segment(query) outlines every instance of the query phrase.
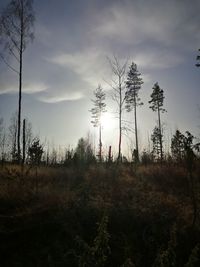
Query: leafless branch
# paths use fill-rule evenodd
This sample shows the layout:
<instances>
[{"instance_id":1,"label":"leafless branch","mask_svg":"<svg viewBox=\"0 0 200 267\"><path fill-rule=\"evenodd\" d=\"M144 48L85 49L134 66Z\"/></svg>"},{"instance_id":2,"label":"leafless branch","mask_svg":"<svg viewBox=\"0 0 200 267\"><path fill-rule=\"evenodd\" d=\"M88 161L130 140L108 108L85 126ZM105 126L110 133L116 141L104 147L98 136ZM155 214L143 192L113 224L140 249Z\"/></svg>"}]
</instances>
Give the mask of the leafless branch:
<instances>
[{"instance_id":1,"label":"leafless branch","mask_svg":"<svg viewBox=\"0 0 200 267\"><path fill-rule=\"evenodd\" d=\"M5 59L1 53L0 52L0 56L4 63L13 71L18 74L20 73L10 65Z\"/></svg>"}]
</instances>

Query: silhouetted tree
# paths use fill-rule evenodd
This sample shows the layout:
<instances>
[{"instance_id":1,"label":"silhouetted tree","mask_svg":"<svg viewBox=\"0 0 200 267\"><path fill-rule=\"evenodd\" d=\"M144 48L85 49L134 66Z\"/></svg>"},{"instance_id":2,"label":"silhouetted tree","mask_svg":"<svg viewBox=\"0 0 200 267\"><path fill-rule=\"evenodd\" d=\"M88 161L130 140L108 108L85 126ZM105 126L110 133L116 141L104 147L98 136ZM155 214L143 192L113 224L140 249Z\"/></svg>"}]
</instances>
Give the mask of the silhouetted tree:
<instances>
[{"instance_id":1,"label":"silhouetted tree","mask_svg":"<svg viewBox=\"0 0 200 267\"><path fill-rule=\"evenodd\" d=\"M152 105L150 107L155 113L157 110L158 116L158 128L156 131L159 136L160 150L160 157L162 163L163 157L163 142L162 137L163 137L162 133L161 122L160 113L162 113L166 111L163 107L164 97L165 99L163 89L160 88L158 84L159 83L155 83L152 89L153 89L153 91L151 95L151 100L148 102Z\"/></svg>"},{"instance_id":2,"label":"silhouetted tree","mask_svg":"<svg viewBox=\"0 0 200 267\"><path fill-rule=\"evenodd\" d=\"M102 125L101 121L102 117L102 114L106 112L106 105L104 101L105 101L105 93L102 88L100 84L94 92L95 99L93 100L92 101L94 105L94 106L90 111L92 114L92 119L94 119L90 122L92 123L94 127L99 127L99 160L101 163L102 159Z\"/></svg>"},{"instance_id":3,"label":"silhouetted tree","mask_svg":"<svg viewBox=\"0 0 200 267\"><path fill-rule=\"evenodd\" d=\"M193 175L193 171L195 167L196 156L195 151L199 152L200 148L200 143L193 144L195 138L191 133L187 131L184 135L180 133L181 132L177 130L175 135L174 136L173 135L171 149L172 147L172 154L175 158L176 160L184 162L188 172L189 184L190 191L193 208L193 217L192 224L194 225L196 221L197 217L198 210L197 203L198 203L197 196L197 192L196 188L198 182L195 181L195 176Z\"/></svg>"},{"instance_id":4,"label":"silhouetted tree","mask_svg":"<svg viewBox=\"0 0 200 267\"><path fill-rule=\"evenodd\" d=\"M199 62L200 60L200 55L197 55L196 60ZM197 63L196 62L196 66L199 67L200 67L200 63ZM200 49L197 50L200 52Z\"/></svg>"},{"instance_id":5,"label":"silhouetted tree","mask_svg":"<svg viewBox=\"0 0 200 267\"><path fill-rule=\"evenodd\" d=\"M193 174L193 172L195 165L196 156L195 151L200 151L200 143L193 144L195 137L188 131L186 131L186 133L184 137L183 138L184 147L185 157L185 161L188 173L190 185L190 189L192 202L193 208L193 216L192 225L195 225L197 217L198 210L197 203L197 194L196 189L195 178Z\"/></svg>"},{"instance_id":6,"label":"silhouetted tree","mask_svg":"<svg viewBox=\"0 0 200 267\"><path fill-rule=\"evenodd\" d=\"M119 135L118 154L118 161L121 161L122 159L121 153L122 135L123 126L122 125L122 117L123 109L125 102L126 97L125 94L125 85L124 87L126 68L127 62L120 64L119 60L118 60L115 56L113 60L109 59L110 64L114 78L113 77L111 86L113 90L112 98L117 104L118 109L119 129Z\"/></svg>"},{"instance_id":7,"label":"silhouetted tree","mask_svg":"<svg viewBox=\"0 0 200 267\"><path fill-rule=\"evenodd\" d=\"M12 67L6 60L2 53L1 57L6 64L14 71L19 75L19 92L18 115L18 123L17 144L17 148L18 160L20 163L21 157L21 148L20 144L21 126L21 108L22 90L23 58L23 54L26 48L29 41L33 40L33 36L34 37L32 28L34 21L34 16L32 6L34 0L12 0L3 11L0 22L1 32L0 30L1 36L1 41L4 45L5 50L16 60L17 67Z\"/></svg>"},{"instance_id":8,"label":"silhouetted tree","mask_svg":"<svg viewBox=\"0 0 200 267\"><path fill-rule=\"evenodd\" d=\"M184 135L178 130L177 129L171 140L171 148L172 156L175 161L180 162L184 159L184 152L185 154L184 145Z\"/></svg>"},{"instance_id":9,"label":"silhouetted tree","mask_svg":"<svg viewBox=\"0 0 200 267\"><path fill-rule=\"evenodd\" d=\"M80 138L78 141L77 147L76 147L73 159L75 163L76 165L76 163L80 165L85 164L89 164L93 162L95 162L95 158L89 138Z\"/></svg>"},{"instance_id":10,"label":"silhouetted tree","mask_svg":"<svg viewBox=\"0 0 200 267\"><path fill-rule=\"evenodd\" d=\"M72 164L74 155L74 150L69 148L67 148L65 152L64 165L69 166Z\"/></svg>"},{"instance_id":11,"label":"silhouetted tree","mask_svg":"<svg viewBox=\"0 0 200 267\"><path fill-rule=\"evenodd\" d=\"M138 140L137 121L137 106L139 106L143 105L140 98L139 99L138 93L141 88L141 86L143 83L142 78L140 78L141 74L138 72L136 64L132 62L131 67L130 65L129 71L127 76L126 85L127 90L125 96L126 94L126 110L129 112L133 110L134 110L134 114L135 132L135 141L136 145L135 160L137 163L139 160L139 155Z\"/></svg>"},{"instance_id":12,"label":"silhouetted tree","mask_svg":"<svg viewBox=\"0 0 200 267\"><path fill-rule=\"evenodd\" d=\"M44 146L40 145L40 140L36 138L33 142L29 148L28 152L29 154L30 163L35 166L39 166L39 165L41 161L42 155L44 151L43 152L43 147Z\"/></svg>"}]
</instances>

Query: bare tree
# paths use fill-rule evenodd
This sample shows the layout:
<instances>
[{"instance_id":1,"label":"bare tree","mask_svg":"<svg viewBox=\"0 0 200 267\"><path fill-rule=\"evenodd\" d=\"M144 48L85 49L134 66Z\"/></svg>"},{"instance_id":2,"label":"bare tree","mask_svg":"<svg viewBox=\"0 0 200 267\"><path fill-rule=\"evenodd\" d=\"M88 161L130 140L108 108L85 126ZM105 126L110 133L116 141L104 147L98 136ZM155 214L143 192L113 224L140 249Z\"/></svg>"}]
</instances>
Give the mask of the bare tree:
<instances>
[{"instance_id":1,"label":"bare tree","mask_svg":"<svg viewBox=\"0 0 200 267\"><path fill-rule=\"evenodd\" d=\"M143 84L142 78L140 77L141 75L138 71L137 66L133 61L129 69L129 71L127 76L126 85L127 90L126 93L126 110L129 112L133 110L134 110L134 114L135 132L135 140L136 144L135 157L136 162L140 161L139 160L139 155L138 140L137 121L137 107L143 105L140 98L139 98L138 94L142 84Z\"/></svg>"},{"instance_id":2,"label":"bare tree","mask_svg":"<svg viewBox=\"0 0 200 267\"><path fill-rule=\"evenodd\" d=\"M3 11L0 22L0 26L1 42L4 46L5 51L7 52L12 56L16 63L16 67L11 66L5 58L5 56L1 53L0 55L2 59L7 65L10 69L17 73L19 78L19 88L18 111L18 121L17 144L17 153L19 163L21 158L21 148L20 144L21 126L21 112L22 90L22 85L23 63L23 54L26 48L28 43L32 40L34 36L32 28L33 28L34 19L33 8L32 9L33 0L12 0Z\"/></svg>"},{"instance_id":3,"label":"bare tree","mask_svg":"<svg viewBox=\"0 0 200 267\"><path fill-rule=\"evenodd\" d=\"M95 99L93 100L92 101L94 105L94 106L90 111L92 115L92 119L94 119L90 122L92 123L94 127L99 127L99 160L101 163L102 159L102 114L106 112L106 105L104 101L105 101L105 93L102 88L100 84L94 92Z\"/></svg>"},{"instance_id":4,"label":"bare tree","mask_svg":"<svg viewBox=\"0 0 200 267\"><path fill-rule=\"evenodd\" d=\"M118 59L114 56L114 58L112 59L108 59L110 64L113 75L114 76L110 84L113 90L112 99L116 102L118 110L117 109L119 124L119 133L118 152L118 160L119 162L122 158L121 155L122 135L123 128L122 121L122 115L123 113L126 96L125 91L126 90L125 83L125 77L126 71L127 61L122 64L120 63Z\"/></svg>"}]
</instances>

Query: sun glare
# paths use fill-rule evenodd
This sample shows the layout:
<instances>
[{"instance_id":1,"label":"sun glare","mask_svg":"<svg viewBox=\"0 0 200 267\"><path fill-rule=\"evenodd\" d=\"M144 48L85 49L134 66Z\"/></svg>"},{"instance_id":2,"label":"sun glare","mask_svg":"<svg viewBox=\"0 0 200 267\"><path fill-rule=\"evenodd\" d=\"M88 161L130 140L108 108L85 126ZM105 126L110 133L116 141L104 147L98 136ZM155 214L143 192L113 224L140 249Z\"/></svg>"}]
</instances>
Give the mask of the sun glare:
<instances>
[{"instance_id":1,"label":"sun glare","mask_svg":"<svg viewBox=\"0 0 200 267\"><path fill-rule=\"evenodd\" d=\"M115 121L113 117L112 117L110 113L104 113L101 118L101 122L103 129L107 130L113 128L115 123Z\"/></svg>"}]
</instances>

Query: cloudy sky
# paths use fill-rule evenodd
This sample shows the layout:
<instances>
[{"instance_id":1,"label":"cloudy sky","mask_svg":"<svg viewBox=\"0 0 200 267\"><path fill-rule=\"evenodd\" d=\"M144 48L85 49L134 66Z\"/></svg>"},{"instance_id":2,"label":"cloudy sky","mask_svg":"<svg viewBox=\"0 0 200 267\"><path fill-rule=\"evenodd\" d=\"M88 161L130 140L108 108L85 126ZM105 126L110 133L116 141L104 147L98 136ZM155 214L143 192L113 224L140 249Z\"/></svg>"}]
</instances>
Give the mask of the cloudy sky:
<instances>
[{"instance_id":1,"label":"cloudy sky","mask_svg":"<svg viewBox=\"0 0 200 267\"><path fill-rule=\"evenodd\" d=\"M177 128L183 131L190 130L194 135L199 135L200 113L198 106L200 102L200 68L195 67L197 51L200 46L200 0L194 0L95 0L34 0L35 20L35 41L28 46L24 54L23 117L28 117L32 123L34 130L43 140L46 138L57 145L66 146L74 146L79 138L86 135L89 130L95 136L95 132L90 123L90 115L88 111L92 106L93 90L101 83L107 93L108 115L110 121L105 122L104 131L104 147L110 145L117 146L117 130L115 117L116 105L109 97L111 93L109 85L112 76L107 57L117 56L121 63L127 61L136 63L144 81L140 96L145 104L140 109L138 115L140 142L141 150L147 143L147 138L156 124L156 115L148 107L148 102L154 82L158 82L165 95L165 106L167 113L162 116L167 140ZM17 98L18 82L16 74L9 70L4 63L0 60L0 114L8 125L11 114L17 110ZM10 2L6 0L1 0L0 5L1 9ZM130 145L130 138L124 137L124 145ZM10 63L14 64L11 57Z\"/></svg>"}]
</instances>

